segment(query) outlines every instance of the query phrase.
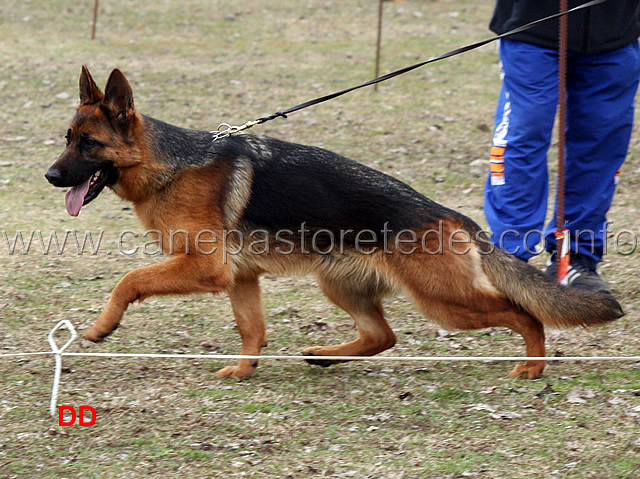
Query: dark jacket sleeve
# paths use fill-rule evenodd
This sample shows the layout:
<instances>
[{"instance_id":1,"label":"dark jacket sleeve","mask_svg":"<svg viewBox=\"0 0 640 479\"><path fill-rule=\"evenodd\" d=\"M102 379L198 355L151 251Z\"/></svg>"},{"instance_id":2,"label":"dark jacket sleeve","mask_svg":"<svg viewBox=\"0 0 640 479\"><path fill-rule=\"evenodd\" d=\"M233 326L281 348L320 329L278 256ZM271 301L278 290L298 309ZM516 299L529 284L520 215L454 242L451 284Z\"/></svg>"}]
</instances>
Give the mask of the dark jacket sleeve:
<instances>
[{"instance_id":1,"label":"dark jacket sleeve","mask_svg":"<svg viewBox=\"0 0 640 479\"><path fill-rule=\"evenodd\" d=\"M588 54L606 52L623 46L637 40L640 35L640 0L610 0L604 3L570 14L569 19L569 50ZM528 23L559 12L559 0L497 0L493 16L490 23L490 29L496 33L501 34ZM548 48L557 48L558 41L559 21L553 20L521 33L515 35L510 38ZM569 0L569 8L573 8L587 2L587 0Z\"/></svg>"}]
</instances>

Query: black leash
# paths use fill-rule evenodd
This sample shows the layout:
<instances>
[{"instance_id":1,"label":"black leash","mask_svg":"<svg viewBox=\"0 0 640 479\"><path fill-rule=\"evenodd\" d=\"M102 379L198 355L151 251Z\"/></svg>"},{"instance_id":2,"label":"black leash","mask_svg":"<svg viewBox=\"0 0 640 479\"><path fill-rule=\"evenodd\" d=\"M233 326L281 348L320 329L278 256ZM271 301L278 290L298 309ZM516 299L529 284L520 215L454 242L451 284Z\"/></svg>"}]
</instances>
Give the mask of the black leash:
<instances>
[{"instance_id":1,"label":"black leash","mask_svg":"<svg viewBox=\"0 0 640 479\"><path fill-rule=\"evenodd\" d=\"M214 141L219 138L225 137L256 125L261 124L279 117L286 118L288 114L328 101L356 90L382 82L429 64L467 52L493 42L528 30L540 24L598 4L604 3L610 0L593 0L566 11L555 14L532 22L504 33L482 41L461 47L425 61L397 70L373 79L359 85L313 99L289 108L278 111L270 115L261 117L253 121L250 121L239 127L222 124L217 131L211 132L215 134Z\"/></svg>"}]
</instances>

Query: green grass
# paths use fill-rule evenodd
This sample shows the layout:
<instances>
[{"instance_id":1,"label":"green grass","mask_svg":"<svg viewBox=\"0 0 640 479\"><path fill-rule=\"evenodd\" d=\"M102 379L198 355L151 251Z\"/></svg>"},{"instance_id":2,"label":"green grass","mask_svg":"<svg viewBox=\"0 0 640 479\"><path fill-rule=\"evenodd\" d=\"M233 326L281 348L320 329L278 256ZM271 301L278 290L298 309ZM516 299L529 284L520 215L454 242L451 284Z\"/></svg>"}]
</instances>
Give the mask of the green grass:
<instances>
[{"instance_id":1,"label":"green grass","mask_svg":"<svg viewBox=\"0 0 640 479\"><path fill-rule=\"evenodd\" d=\"M640 447L637 442L640 371L637 363L560 362L549 365L543 378L531 382L507 379L512 363L356 363L321 370L296 361L264 361L250 381L221 381L214 375L227 361L65 358L59 403L95 406L99 420L90 428L62 428L47 414L54 358L0 359L0 477L64 478L199 477L311 478L319 477L432 478L631 478L640 475ZM269 2L116 0L102 3L96 41L89 41L92 2L34 1L0 3L0 166L0 197L0 229L11 237L17 231L105 231L103 252L96 256L75 254L73 244L64 255L9 255L0 235L0 352L47 350L46 333L61 319L70 319L82 333L96 318L118 280L131 270L163 259L117 255L118 235L125 230L143 233L133 211L111 193L104 193L75 219L65 213L63 194L48 185L42 175L64 148L64 134L74 114L80 65L87 64L101 86L114 66L122 69L130 79L139 111L182 126L210 130L223 121L236 124L372 78L377 3L276 0ZM462 211L483 226L482 191L484 176L469 171L472 160L487 158L499 81L493 45L380 84L378 94L366 89L255 128L254 132L329 148L400 178L437 201ZM120 329L101 346L78 340L72 351L123 352L238 353L241 345L226 298L207 296L154 298L131 307ZM396 69L490 35L487 26L493 4L491 0L385 2L382 73ZM355 335L351 320L323 298L314 280L265 277L262 282L270 343L266 354L297 354L308 346L345 342ZM548 333L548 354L579 355L637 355L640 349L638 254L607 256L605 273L628 314L620 321L601 329ZM392 355L521 355L525 351L520 337L500 329L443 336L402 296L386 301L387 316L399 339ZM610 214L616 231L637 227L637 186L640 182L640 141L634 135L620 188ZM583 404L567 401L577 391L585 391ZM144 246L144 238L126 242L127 247Z\"/></svg>"}]
</instances>

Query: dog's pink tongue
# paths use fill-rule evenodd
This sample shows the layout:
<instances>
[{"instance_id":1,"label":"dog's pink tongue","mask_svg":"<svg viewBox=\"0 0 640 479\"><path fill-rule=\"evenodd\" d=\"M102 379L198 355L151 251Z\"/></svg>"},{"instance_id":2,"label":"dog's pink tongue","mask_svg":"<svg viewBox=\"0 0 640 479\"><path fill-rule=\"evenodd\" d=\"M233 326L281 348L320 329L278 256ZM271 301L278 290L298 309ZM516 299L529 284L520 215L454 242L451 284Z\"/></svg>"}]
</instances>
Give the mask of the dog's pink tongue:
<instances>
[{"instance_id":1,"label":"dog's pink tongue","mask_svg":"<svg viewBox=\"0 0 640 479\"><path fill-rule=\"evenodd\" d=\"M70 189L66 194L65 199L66 208L68 213L72 216L78 216L83 205L85 197L89 189L91 181L91 177L89 179L80 185L75 186Z\"/></svg>"}]
</instances>

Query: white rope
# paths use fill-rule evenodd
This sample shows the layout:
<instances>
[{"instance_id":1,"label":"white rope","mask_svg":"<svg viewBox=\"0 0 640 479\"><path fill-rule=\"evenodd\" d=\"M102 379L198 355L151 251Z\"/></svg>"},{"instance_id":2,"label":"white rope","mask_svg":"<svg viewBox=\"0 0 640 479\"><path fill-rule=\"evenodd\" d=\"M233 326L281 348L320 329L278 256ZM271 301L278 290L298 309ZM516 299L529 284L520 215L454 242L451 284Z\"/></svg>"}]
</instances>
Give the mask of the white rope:
<instances>
[{"instance_id":1,"label":"white rope","mask_svg":"<svg viewBox=\"0 0 640 479\"><path fill-rule=\"evenodd\" d=\"M231 359L268 360L280 360L284 359L295 360L364 361L494 361L529 361L533 360L556 361L618 361L622 360L635 361L640 361L640 356L565 356L553 357L507 356L431 356L427 357L419 356L321 356L287 355L232 355L176 354L160 353L156 354L136 353L63 353L62 356L95 357L134 358L172 358L195 359L220 359L227 360Z\"/></svg>"},{"instance_id":2,"label":"white rope","mask_svg":"<svg viewBox=\"0 0 640 479\"><path fill-rule=\"evenodd\" d=\"M120 358L165 358L237 360L243 359L256 360L305 360L310 359L344 361L473 361L520 361L533 360L556 361L640 361L640 356L549 356L545 357L511 356L433 356L426 357L422 356L316 356L290 355L227 355L221 354L215 355L197 354L143 353L79 353L47 351L43 352L20 353L0 354L0 358L7 358L29 356L39 356L56 354L60 356Z\"/></svg>"},{"instance_id":3,"label":"white rope","mask_svg":"<svg viewBox=\"0 0 640 479\"><path fill-rule=\"evenodd\" d=\"M640 356L549 356L541 357L519 356L405 356L315 356L293 355L230 355L220 354L208 355L204 354L160 353L80 353L48 351L44 352L0 354L0 358L7 358L29 356L57 355L61 356L119 358L165 358L237 360L243 359L256 360L305 360L309 359L343 361L468 361L522 361L533 360L556 361L640 361Z\"/></svg>"},{"instance_id":4,"label":"white rope","mask_svg":"<svg viewBox=\"0 0 640 479\"><path fill-rule=\"evenodd\" d=\"M242 359L257 360L316 360L339 361L395 361L424 362L447 361L455 362L472 361L490 362L499 361L640 361L640 356L565 356L553 357L503 356L346 356L314 356L292 355L238 355L216 354L124 353L82 353L65 352L77 336L77 332L69 320L62 320L48 333L48 340L52 351L44 352L10 353L0 354L0 358L23 357L54 354L55 358L55 368L50 407L50 416L55 416L58 395L62 368L62 356L77 357L127 358L174 358L179 359L238 360ZM54 337L55 333L62 328L68 329L71 337L62 347L58 347Z\"/></svg>"},{"instance_id":5,"label":"white rope","mask_svg":"<svg viewBox=\"0 0 640 479\"><path fill-rule=\"evenodd\" d=\"M18 353L14 353L0 354L0 358L22 357L32 356L43 355L51 355L53 351L48 351L46 352L38 352Z\"/></svg>"}]
</instances>

